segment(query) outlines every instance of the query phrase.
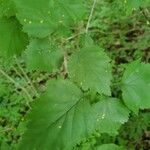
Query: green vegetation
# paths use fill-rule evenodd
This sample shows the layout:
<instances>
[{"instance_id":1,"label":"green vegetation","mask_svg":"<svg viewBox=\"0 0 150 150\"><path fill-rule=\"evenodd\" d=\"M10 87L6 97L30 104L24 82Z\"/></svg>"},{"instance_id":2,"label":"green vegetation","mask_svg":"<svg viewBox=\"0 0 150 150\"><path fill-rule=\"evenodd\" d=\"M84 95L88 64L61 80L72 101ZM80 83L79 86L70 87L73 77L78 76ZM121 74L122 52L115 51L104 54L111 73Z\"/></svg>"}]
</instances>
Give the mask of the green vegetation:
<instances>
[{"instance_id":1,"label":"green vegetation","mask_svg":"<svg viewBox=\"0 0 150 150\"><path fill-rule=\"evenodd\" d=\"M150 63L150 0L73 0L58 0L0 0L0 150L106 150L150 150Z\"/></svg>"}]
</instances>

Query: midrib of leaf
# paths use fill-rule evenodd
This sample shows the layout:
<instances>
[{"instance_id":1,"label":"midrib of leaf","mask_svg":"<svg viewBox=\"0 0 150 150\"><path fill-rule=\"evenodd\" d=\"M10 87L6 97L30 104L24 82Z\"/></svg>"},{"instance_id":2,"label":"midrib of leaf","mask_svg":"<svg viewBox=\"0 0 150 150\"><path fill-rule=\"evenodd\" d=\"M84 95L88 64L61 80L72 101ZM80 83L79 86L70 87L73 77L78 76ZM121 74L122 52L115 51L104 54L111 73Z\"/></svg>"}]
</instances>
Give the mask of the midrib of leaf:
<instances>
[{"instance_id":1,"label":"midrib of leaf","mask_svg":"<svg viewBox=\"0 0 150 150\"><path fill-rule=\"evenodd\" d=\"M70 110L71 112L71 109L77 105L82 99L82 97L73 105L64 113L54 121L46 128L48 129L53 125L59 121L62 117L66 116L67 112L68 114ZM64 122L65 122L65 121L64 120Z\"/></svg>"}]
</instances>

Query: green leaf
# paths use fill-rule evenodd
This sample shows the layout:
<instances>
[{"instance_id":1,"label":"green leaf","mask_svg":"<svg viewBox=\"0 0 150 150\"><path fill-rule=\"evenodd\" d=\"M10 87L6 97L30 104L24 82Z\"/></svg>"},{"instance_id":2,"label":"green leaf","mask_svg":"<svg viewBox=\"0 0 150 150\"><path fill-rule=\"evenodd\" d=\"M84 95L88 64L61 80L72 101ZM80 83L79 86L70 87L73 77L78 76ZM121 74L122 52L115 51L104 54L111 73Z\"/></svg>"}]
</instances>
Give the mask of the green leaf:
<instances>
[{"instance_id":1,"label":"green leaf","mask_svg":"<svg viewBox=\"0 0 150 150\"><path fill-rule=\"evenodd\" d=\"M3 150L11 150L10 146L5 142L3 141L0 145L0 149Z\"/></svg>"},{"instance_id":2,"label":"green leaf","mask_svg":"<svg viewBox=\"0 0 150 150\"><path fill-rule=\"evenodd\" d=\"M15 15L16 11L14 2L11 0L0 0L0 17L10 17Z\"/></svg>"},{"instance_id":3,"label":"green leaf","mask_svg":"<svg viewBox=\"0 0 150 150\"><path fill-rule=\"evenodd\" d=\"M88 47L82 48L82 49L75 52L71 57L68 63L69 77L79 85L85 90L91 89L100 93L106 94L107 95L111 95L111 93L110 86L112 77L111 73L111 69L110 60L109 58L103 50L97 46L90 46Z\"/></svg>"},{"instance_id":4,"label":"green leaf","mask_svg":"<svg viewBox=\"0 0 150 150\"><path fill-rule=\"evenodd\" d=\"M18 55L22 53L22 52L25 48L28 43L28 39L27 35L22 32L22 28L18 21L14 18L9 18L11 19L1 19L0 22L0 55L7 57L10 57L14 55Z\"/></svg>"},{"instance_id":5,"label":"green leaf","mask_svg":"<svg viewBox=\"0 0 150 150\"><path fill-rule=\"evenodd\" d=\"M143 0L124 0L125 6L125 8L128 14L132 13L133 10L140 9L138 8L142 5L143 1L142 3Z\"/></svg>"},{"instance_id":6,"label":"green leaf","mask_svg":"<svg viewBox=\"0 0 150 150\"><path fill-rule=\"evenodd\" d=\"M126 150L124 148L115 144L102 144L101 146L97 147L97 150Z\"/></svg>"},{"instance_id":7,"label":"green leaf","mask_svg":"<svg viewBox=\"0 0 150 150\"><path fill-rule=\"evenodd\" d=\"M136 113L137 113L139 109L141 109L150 108L150 64L148 64L140 63L140 61L136 61L131 63L127 66L127 67L125 71L123 76L122 83L123 99L125 103L128 107L129 109Z\"/></svg>"},{"instance_id":8,"label":"green leaf","mask_svg":"<svg viewBox=\"0 0 150 150\"><path fill-rule=\"evenodd\" d=\"M44 39L32 39L26 51L26 60L27 66L30 71L35 70L45 71L50 72L54 72L60 69L63 58L63 51L55 46L53 46L48 38Z\"/></svg>"},{"instance_id":9,"label":"green leaf","mask_svg":"<svg viewBox=\"0 0 150 150\"><path fill-rule=\"evenodd\" d=\"M96 119L99 125L99 129L100 133L107 133L111 135L115 135L118 134L118 130L123 123L127 122L129 115L129 111L120 101L120 100L113 98L102 98L99 100L101 101L96 104L96 109L95 109L97 113L97 119Z\"/></svg>"},{"instance_id":10,"label":"green leaf","mask_svg":"<svg viewBox=\"0 0 150 150\"><path fill-rule=\"evenodd\" d=\"M81 0L76 0L72 1L68 0L42 0L32 0L14 0L17 6L18 11L18 15L17 16L20 21L24 26L24 32L25 30L28 34L33 36L42 38L47 36L53 32L57 32L58 33L61 31L65 30L82 19L83 19L84 13L85 13L85 9L83 5L83 1Z\"/></svg>"},{"instance_id":11,"label":"green leaf","mask_svg":"<svg viewBox=\"0 0 150 150\"><path fill-rule=\"evenodd\" d=\"M100 131L105 133L105 129L109 128L106 132L108 132L111 127L113 128L111 132L117 127L112 124L119 125L127 121L129 112L118 100L114 99L103 99L99 102L95 104L91 105L88 100L83 98L83 95L79 88L71 82L67 80L53 80L49 82L49 86L46 93L38 100L36 102L33 109L28 117L29 121L28 128L21 141L19 149L23 150L34 149L39 150L43 149L64 150L70 150L78 143L82 140L86 138L91 134L97 129L101 130L101 128L104 130ZM106 122L107 120L111 120L107 123Z\"/></svg>"},{"instance_id":12,"label":"green leaf","mask_svg":"<svg viewBox=\"0 0 150 150\"><path fill-rule=\"evenodd\" d=\"M150 3L150 0L124 0L124 2L121 2L125 4L123 5L125 9L127 15L132 15L130 14L134 11L132 10L136 11L134 10L139 10L139 8L141 8L148 7Z\"/></svg>"},{"instance_id":13,"label":"green leaf","mask_svg":"<svg viewBox=\"0 0 150 150\"><path fill-rule=\"evenodd\" d=\"M78 103L82 95L81 90L72 83L68 81L62 80L54 80L50 81L48 89L46 93L40 98L34 106L34 108L31 113L29 117L30 121L28 130L25 135L20 149L51 149L55 150L56 149L60 149L65 147L69 147L74 143L75 143L76 138L78 138L76 134L77 130L84 130L79 126L83 123L83 120L81 124L79 122L74 125L72 124L79 116L79 120L82 120L82 116L79 115L80 111L80 106L76 110L76 105L78 105ZM74 140L71 139L74 138Z\"/></svg>"},{"instance_id":14,"label":"green leaf","mask_svg":"<svg viewBox=\"0 0 150 150\"><path fill-rule=\"evenodd\" d=\"M93 40L90 36L86 34L87 35L81 35L80 39L81 37L80 41L80 45L83 47L91 47L89 46L94 45L94 41Z\"/></svg>"}]
</instances>

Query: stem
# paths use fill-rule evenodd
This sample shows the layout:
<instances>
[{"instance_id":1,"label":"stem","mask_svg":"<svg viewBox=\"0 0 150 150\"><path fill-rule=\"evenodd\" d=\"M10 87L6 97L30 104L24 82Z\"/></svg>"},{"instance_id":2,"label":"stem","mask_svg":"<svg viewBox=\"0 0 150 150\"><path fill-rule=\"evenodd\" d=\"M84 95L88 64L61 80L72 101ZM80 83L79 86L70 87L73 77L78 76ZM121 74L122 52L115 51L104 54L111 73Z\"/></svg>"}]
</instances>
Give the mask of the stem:
<instances>
[{"instance_id":1,"label":"stem","mask_svg":"<svg viewBox=\"0 0 150 150\"><path fill-rule=\"evenodd\" d=\"M26 73L18 62L16 58L16 63L18 67L23 74L27 82L28 83L32 86L31 87L33 90L36 96L38 96L39 95L32 82Z\"/></svg>"},{"instance_id":2,"label":"stem","mask_svg":"<svg viewBox=\"0 0 150 150\"><path fill-rule=\"evenodd\" d=\"M142 13L146 20L150 22L150 18L148 9L143 9L141 6L140 9Z\"/></svg>"},{"instance_id":3,"label":"stem","mask_svg":"<svg viewBox=\"0 0 150 150\"><path fill-rule=\"evenodd\" d=\"M66 39L65 38L65 42L66 42L75 38L80 35L84 34L86 32L84 31L79 33L78 33L69 37Z\"/></svg>"},{"instance_id":4,"label":"stem","mask_svg":"<svg viewBox=\"0 0 150 150\"><path fill-rule=\"evenodd\" d=\"M23 76L21 74L16 68L17 67L12 66L13 69L19 77L24 79L25 80Z\"/></svg>"},{"instance_id":5,"label":"stem","mask_svg":"<svg viewBox=\"0 0 150 150\"><path fill-rule=\"evenodd\" d=\"M89 27L93 14L96 3L97 0L94 0L91 10L88 20L86 27L86 31L85 31L87 35Z\"/></svg>"},{"instance_id":6,"label":"stem","mask_svg":"<svg viewBox=\"0 0 150 150\"><path fill-rule=\"evenodd\" d=\"M64 74L67 75L68 74L68 70L67 59L67 52L64 51Z\"/></svg>"},{"instance_id":7,"label":"stem","mask_svg":"<svg viewBox=\"0 0 150 150\"><path fill-rule=\"evenodd\" d=\"M28 83L24 77L23 75L22 77L22 75L14 66L12 67L13 69L19 77L25 81L28 87ZM30 87L29 86L29 88L30 88ZM17 91L17 90L16 89L16 91ZM19 92L18 91L18 93L19 93Z\"/></svg>"},{"instance_id":8,"label":"stem","mask_svg":"<svg viewBox=\"0 0 150 150\"><path fill-rule=\"evenodd\" d=\"M3 130L0 130L0 133L10 131L14 129L12 128L7 128Z\"/></svg>"},{"instance_id":9,"label":"stem","mask_svg":"<svg viewBox=\"0 0 150 150\"><path fill-rule=\"evenodd\" d=\"M2 69L0 69L0 73L4 76L17 87L18 87L26 94L28 98L32 101L32 98L26 89L19 84L12 78L8 75L7 76L7 72L6 74ZM29 102L27 100L27 104L30 108Z\"/></svg>"}]
</instances>

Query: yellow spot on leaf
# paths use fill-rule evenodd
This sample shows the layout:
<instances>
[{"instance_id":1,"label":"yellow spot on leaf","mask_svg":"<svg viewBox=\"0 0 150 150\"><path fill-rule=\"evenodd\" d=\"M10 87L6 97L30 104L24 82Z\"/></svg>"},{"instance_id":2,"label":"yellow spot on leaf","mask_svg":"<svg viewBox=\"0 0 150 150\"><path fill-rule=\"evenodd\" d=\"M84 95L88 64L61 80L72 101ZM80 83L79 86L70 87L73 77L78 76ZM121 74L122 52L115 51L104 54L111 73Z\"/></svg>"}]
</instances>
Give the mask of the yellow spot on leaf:
<instances>
[{"instance_id":1,"label":"yellow spot on leaf","mask_svg":"<svg viewBox=\"0 0 150 150\"><path fill-rule=\"evenodd\" d=\"M60 19L59 23L63 23L62 19L61 21Z\"/></svg>"},{"instance_id":2,"label":"yellow spot on leaf","mask_svg":"<svg viewBox=\"0 0 150 150\"><path fill-rule=\"evenodd\" d=\"M24 19L24 22L27 22L27 19Z\"/></svg>"},{"instance_id":3,"label":"yellow spot on leaf","mask_svg":"<svg viewBox=\"0 0 150 150\"><path fill-rule=\"evenodd\" d=\"M40 21L41 25L44 21L42 20Z\"/></svg>"},{"instance_id":4,"label":"yellow spot on leaf","mask_svg":"<svg viewBox=\"0 0 150 150\"><path fill-rule=\"evenodd\" d=\"M148 26L150 23L149 21L145 22L147 23Z\"/></svg>"},{"instance_id":5,"label":"yellow spot on leaf","mask_svg":"<svg viewBox=\"0 0 150 150\"><path fill-rule=\"evenodd\" d=\"M63 126L58 126L59 129L63 128L61 127Z\"/></svg>"},{"instance_id":6,"label":"yellow spot on leaf","mask_svg":"<svg viewBox=\"0 0 150 150\"><path fill-rule=\"evenodd\" d=\"M103 120L105 118L105 114L103 114L102 117Z\"/></svg>"}]
</instances>

